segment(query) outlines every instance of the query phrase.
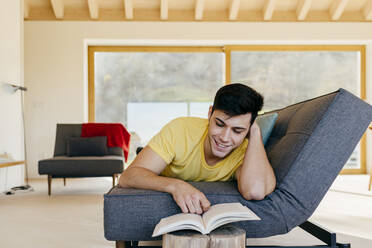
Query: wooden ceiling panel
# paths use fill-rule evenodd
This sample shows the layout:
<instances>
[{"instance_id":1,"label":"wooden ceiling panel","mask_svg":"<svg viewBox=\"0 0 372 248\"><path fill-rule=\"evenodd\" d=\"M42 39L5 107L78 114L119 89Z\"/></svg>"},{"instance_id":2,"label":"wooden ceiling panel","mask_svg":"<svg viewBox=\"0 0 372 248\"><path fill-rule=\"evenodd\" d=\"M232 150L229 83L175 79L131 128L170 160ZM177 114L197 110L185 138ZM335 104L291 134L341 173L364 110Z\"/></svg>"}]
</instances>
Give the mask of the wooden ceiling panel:
<instances>
[{"instance_id":1,"label":"wooden ceiling panel","mask_svg":"<svg viewBox=\"0 0 372 248\"><path fill-rule=\"evenodd\" d=\"M98 0L98 5L99 3L100 8L105 9L123 9L123 0Z\"/></svg>"},{"instance_id":2,"label":"wooden ceiling panel","mask_svg":"<svg viewBox=\"0 0 372 248\"><path fill-rule=\"evenodd\" d=\"M70 9L84 9L88 7L88 3L87 2L89 1L85 0L62 0L64 5L67 10L67 8Z\"/></svg>"},{"instance_id":3,"label":"wooden ceiling panel","mask_svg":"<svg viewBox=\"0 0 372 248\"><path fill-rule=\"evenodd\" d=\"M160 10L160 0L133 0L133 8L136 9L156 9Z\"/></svg>"},{"instance_id":4,"label":"wooden ceiling panel","mask_svg":"<svg viewBox=\"0 0 372 248\"><path fill-rule=\"evenodd\" d=\"M49 0L27 0L27 1L30 6L30 7L37 8L51 8L51 4Z\"/></svg>"},{"instance_id":5,"label":"wooden ceiling panel","mask_svg":"<svg viewBox=\"0 0 372 248\"><path fill-rule=\"evenodd\" d=\"M168 0L168 3L169 9L174 10L184 10L188 11L193 10L195 9L196 1L197 0Z\"/></svg>"},{"instance_id":6,"label":"wooden ceiling panel","mask_svg":"<svg viewBox=\"0 0 372 248\"><path fill-rule=\"evenodd\" d=\"M260 1L254 0L256 1L246 0L241 0L240 5L240 10L247 11L261 11L263 9L265 2L264 0L258 0Z\"/></svg>"},{"instance_id":7,"label":"wooden ceiling panel","mask_svg":"<svg viewBox=\"0 0 372 248\"><path fill-rule=\"evenodd\" d=\"M312 11L329 11L329 8L330 10L332 3L336 0L313 0L311 8Z\"/></svg>"},{"instance_id":8,"label":"wooden ceiling panel","mask_svg":"<svg viewBox=\"0 0 372 248\"><path fill-rule=\"evenodd\" d=\"M356 11L360 11L366 6L367 2L367 0L351 0L347 3L346 10L344 11L351 12Z\"/></svg>"},{"instance_id":9,"label":"wooden ceiling panel","mask_svg":"<svg viewBox=\"0 0 372 248\"><path fill-rule=\"evenodd\" d=\"M275 11L295 11L297 7L297 0L280 0L278 1L277 1L275 6Z\"/></svg>"},{"instance_id":10,"label":"wooden ceiling panel","mask_svg":"<svg viewBox=\"0 0 372 248\"><path fill-rule=\"evenodd\" d=\"M224 11L228 9L230 5L230 0L204 0L205 4L204 2L205 7L205 11Z\"/></svg>"},{"instance_id":11,"label":"wooden ceiling panel","mask_svg":"<svg viewBox=\"0 0 372 248\"><path fill-rule=\"evenodd\" d=\"M372 21L372 0L23 0L25 4L24 18L28 21L39 20L71 21L78 20L121 21L202 21L225 22L233 21L252 22L295 22L299 21L304 22L327 22L331 21L346 22L368 22Z\"/></svg>"}]
</instances>

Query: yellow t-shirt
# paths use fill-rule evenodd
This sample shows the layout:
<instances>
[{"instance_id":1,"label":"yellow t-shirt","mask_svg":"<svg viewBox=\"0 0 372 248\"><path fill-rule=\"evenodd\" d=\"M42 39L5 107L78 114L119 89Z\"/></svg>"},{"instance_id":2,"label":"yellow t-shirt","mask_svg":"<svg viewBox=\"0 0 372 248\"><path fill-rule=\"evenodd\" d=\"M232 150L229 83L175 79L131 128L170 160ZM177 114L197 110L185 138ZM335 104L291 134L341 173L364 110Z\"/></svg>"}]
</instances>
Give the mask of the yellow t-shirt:
<instances>
[{"instance_id":1,"label":"yellow t-shirt","mask_svg":"<svg viewBox=\"0 0 372 248\"><path fill-rule=\"evenodd\" d=\"M156 152L159 156L163 158L168 165L161 173L162 176L173 177L188 181L225 181L233 179L236 169L242 164L249 140L245 139L243 143L229 154L226 158L212 166L208 165L205 160L204 151L204 141L206 137L208 129L208 120L194 117L182 117L173 120L163 127L162 130L151 139L148 144L150 148Z\"/></svg>"}]
</instances>

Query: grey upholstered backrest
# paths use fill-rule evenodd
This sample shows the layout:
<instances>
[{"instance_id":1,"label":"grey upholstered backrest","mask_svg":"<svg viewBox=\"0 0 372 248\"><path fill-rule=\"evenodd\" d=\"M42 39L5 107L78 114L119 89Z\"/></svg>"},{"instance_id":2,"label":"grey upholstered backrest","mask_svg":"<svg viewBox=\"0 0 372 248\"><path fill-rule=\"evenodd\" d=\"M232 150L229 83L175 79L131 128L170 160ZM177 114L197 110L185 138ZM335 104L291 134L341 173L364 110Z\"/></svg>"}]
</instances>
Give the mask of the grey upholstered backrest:
<instances>
[{"instance_id":1,"label":"grey upholstered backrest","mask_svg":"<svg viewBox=\"0 0 372 248\"><path fill-rule=\"evenodd\" d=\"M284 108L278 111L278 118L271 136L266 147L269 159L274 169L277 179L277 189L270 196L286 218L287 226L289 230L305 221L314 211L338 174L345 164L365 131L372 120L372 107L368 104L345 90L341 89L336 92Z\"/></svg>"},{"instance_id":2,"label":"grey upholstered backrest","mask_svg":"<svg viewBox=\"0 0 372 248\"><path fill-rule=\"evenodd\" d=\"M65 156L66 154L66 142L67 138L72 137L81 137L81 132L82 124L57 124L56 133L55 147L54 152L54 156ZM123 150L119 147L108 147L108 155L114 155L123 156Z\"/></svg>"},{"instance_id":3,"label":"grey upholstered backrest","mask_svg":"<svg viewBox=\"0 0 372 248\"><path fill-rule=\"evenodd\" d=\"M276 175L278 184L281 184L308 139L312 134L321 119L324 115L332 101L338 92L335 92L330 94L302 102L289 106L277 111L278 117L270 137L266 145L266 150Z\"/></svg>"}]
</instances>

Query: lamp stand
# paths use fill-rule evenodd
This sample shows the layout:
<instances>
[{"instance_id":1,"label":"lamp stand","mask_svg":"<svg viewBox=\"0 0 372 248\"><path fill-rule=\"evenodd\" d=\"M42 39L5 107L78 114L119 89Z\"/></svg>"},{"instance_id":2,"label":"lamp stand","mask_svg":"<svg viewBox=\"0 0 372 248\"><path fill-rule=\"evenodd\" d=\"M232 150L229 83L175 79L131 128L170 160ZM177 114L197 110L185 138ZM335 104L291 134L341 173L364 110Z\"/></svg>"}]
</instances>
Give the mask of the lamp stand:
<instances>
[{"instance_id":1,"label":"lamp stand","mask_svg":"<svg viewBox=\"0 0 372 248\"><path fill-rule=\"evenodd\" d=\"M18 186L11 188L11 190L4 193L8 195L13 194L14 194L15 191L20 190L30 191L34 191L34 189L29 185L28 172L27 156L26 141L25 121L24 114L24 103L23 96L24 98L23 92L28 90L27 89L27 88L22 86L18 86L10 83L8 84L13 88L14 92L18 91L19 89L21 92L21 103L22 119L24 144L24 154L25 160L24 158L25 164L25 177L26 185Z\"/></svg>"}]
</instances>

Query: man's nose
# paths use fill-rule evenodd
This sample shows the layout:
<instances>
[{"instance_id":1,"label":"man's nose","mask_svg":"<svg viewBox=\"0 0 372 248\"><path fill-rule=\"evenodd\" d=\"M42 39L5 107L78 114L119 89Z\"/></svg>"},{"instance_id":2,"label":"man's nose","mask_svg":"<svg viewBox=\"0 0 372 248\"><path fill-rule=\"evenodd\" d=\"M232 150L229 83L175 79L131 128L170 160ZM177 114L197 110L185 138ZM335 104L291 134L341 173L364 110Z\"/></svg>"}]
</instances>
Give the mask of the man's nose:
<instances>
[{"instance_id":1,"label":"man's nose","mask_svg":"<svg viewBox=\"0 0 372 248\"><path fill-rule=\"evenodd\" d=\"M223 129L221 134L220 136L220 140L223 142L227 142L229 141L230 133L229 129Z\"/></svg>"}]
</instances>

